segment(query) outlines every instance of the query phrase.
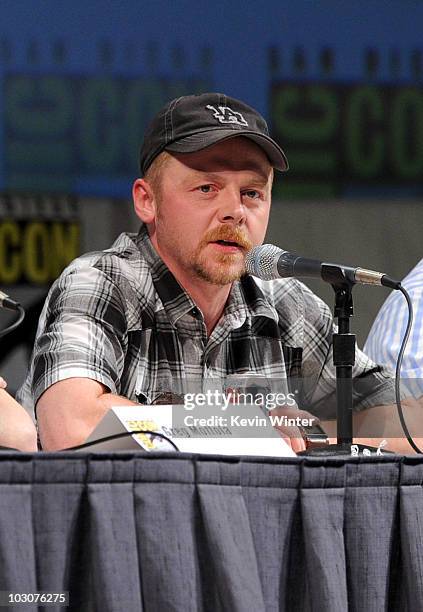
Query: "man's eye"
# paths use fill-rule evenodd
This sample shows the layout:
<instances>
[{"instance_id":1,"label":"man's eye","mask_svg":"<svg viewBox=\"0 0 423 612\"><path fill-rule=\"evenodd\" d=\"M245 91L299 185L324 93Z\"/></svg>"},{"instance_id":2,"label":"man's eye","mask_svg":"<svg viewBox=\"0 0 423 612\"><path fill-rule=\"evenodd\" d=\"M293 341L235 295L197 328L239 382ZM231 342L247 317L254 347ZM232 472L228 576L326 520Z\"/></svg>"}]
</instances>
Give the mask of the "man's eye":
<instances>
[{"instance_id":1,"label":"man's eye","mask_svg":"<svg viewBox=\"0 0 423 612\"><path fill-rule=\"evenodd\" d=\"M256 199L260 198L260 192L259 192L256 190L247 190L249 191L245 191L243 195L247 196L247 197L252 199Z\"/></svg>"},{"instance_id":2,"label":"man's eye","mask_svg":"<svg viewBox=\"0 0 423 612\"><path fill-rule=\"evenodd\" d=\"M212 186L208 184L204 185L201 185L199 188L199 190L203 193L210 193L212 190Z\"/></svg>"}]
</instances>

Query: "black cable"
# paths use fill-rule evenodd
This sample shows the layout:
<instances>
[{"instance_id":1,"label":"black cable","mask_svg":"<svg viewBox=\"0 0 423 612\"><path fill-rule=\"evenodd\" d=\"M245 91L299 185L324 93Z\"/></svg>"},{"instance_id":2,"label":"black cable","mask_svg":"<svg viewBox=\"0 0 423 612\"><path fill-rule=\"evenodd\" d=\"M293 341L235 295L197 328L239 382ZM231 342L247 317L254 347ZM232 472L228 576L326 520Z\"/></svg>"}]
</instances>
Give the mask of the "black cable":
<instances>
[{"instance_id":1,"label":"black cable","mask_svg":"<svg viewBox=\"0 0 423 612\"><path fill-rule=\"evenodd\" d=\"M14 330L20 325L23 320L25 316L25 311L21 305L17 303L16 308L19 313L17 320L8 327L5 329L0 331L0 339Z\"/></svg>"},{"instance_id":2,"label":"black cable","mask_svg":"<svg viewBox=\"0 0 423 612\"><path fill-rule=\"evenodd\" d=\"M395 375L395 396L398 413L402 428L411 447L419 454L423 454L414 442L410 434L404 419L400 396L400 375L403 358L406 346L410 333L413 321L413 306L409 294L401 284L398 288L404 296L407 302L408 308L408 320L405 333L402 342L398 356Z\"/></svg>"},{"instance_id":3,"label":"black cable","mask_svg":"<svg viewBox=\"0 0 423 612\"><path fill-rule=\"evenodd\" d=\"M162 433L149 430L131 430L129 431L123 432L115 434L101 438L72 447L61 449L61 452L73 450L78 450L89 447L102 442L106 442L135 434L149 434L161 438L165 440L173 447L175 451L179 452L178 448L171 439Z\"/></svg>"}]
</instances>

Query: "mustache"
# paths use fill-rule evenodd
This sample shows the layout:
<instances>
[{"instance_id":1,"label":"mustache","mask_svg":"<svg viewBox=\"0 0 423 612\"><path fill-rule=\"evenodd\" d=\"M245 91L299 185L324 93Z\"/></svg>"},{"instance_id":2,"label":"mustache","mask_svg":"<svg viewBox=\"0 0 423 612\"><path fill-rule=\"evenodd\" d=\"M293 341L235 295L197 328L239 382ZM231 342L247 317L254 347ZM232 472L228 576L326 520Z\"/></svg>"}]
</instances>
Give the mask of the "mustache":
<instances>
[{"instance_id":1,"label":"mustache","mask_svg":"<svg viewBox=\"0 0 423 612\"><path fill-rule=\"evenodd\" d=\"M237 243L241 247L248 251L252 249L253 245L246 234L244 230L238 227L232 227L228 225L222 225L222 226L210 230L202 237L201 245L203 246L210 242L214 242L219 240L223 240Z\"/></svg>"}]
</instances>

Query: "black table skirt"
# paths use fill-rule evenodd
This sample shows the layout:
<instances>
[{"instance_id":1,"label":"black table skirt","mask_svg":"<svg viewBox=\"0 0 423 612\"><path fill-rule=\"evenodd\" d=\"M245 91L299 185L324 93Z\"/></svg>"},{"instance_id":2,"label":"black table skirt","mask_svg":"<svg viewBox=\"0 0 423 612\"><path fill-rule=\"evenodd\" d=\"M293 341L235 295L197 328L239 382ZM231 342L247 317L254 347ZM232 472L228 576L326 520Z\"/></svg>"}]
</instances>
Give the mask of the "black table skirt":
<instances>
[{"instance_id":1,"label":"black table skirt","mask_svg":"<svg viewBox=\"0 0 423 612\"><path fill-rule=\"evenodd\" d=\"M112 454L25 454L0 453L0 590L27 592L39 590L70 591L70 610L84 611L214 612L309 611L321 612L406 610L423 611L423 459L398 457L331 459L304 458L270 459L163 454L116 453ZM26 607L21 610L56 610L60 607Z\"/></svg>"}]
</instances>

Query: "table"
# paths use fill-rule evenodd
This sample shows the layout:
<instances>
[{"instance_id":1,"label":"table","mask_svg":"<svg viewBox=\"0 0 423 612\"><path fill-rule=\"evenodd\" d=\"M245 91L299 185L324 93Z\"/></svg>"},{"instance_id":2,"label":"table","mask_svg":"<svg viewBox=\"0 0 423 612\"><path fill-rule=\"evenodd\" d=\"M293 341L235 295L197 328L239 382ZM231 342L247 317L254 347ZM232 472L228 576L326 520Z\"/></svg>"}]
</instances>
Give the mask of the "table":
<instances>
[{"instance_id":1,"label":"table","mask_svg":"<svg viewBox=\"0 0 423 612\"><path fill-rule=\"evenodd\" d=\"M5 452L0 454L0 590L22 591L45 590L70 591L70 610L177 612L344 611L423 610L423 459L416 457L281 458L233 457L155 453L72 454L68 452L29 454ZM21 610L42 610L33 606Z\"/></svg>"}]
</instances>

